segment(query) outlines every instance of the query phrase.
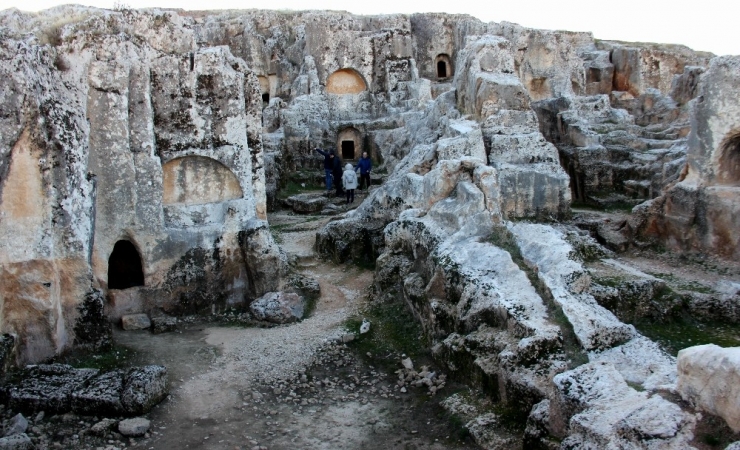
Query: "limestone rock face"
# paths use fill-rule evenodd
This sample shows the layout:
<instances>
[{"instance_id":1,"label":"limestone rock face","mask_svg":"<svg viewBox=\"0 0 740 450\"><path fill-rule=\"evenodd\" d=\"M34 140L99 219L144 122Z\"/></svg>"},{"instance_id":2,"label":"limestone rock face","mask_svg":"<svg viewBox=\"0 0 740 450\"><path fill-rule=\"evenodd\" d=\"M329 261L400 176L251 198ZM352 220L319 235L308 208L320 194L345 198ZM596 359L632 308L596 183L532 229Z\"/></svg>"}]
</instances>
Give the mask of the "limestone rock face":
<instances>
[{"instance_id":1,"label":"limestone rock face","mask_svg":"<svg viewBox=\"0 0 740 450\"><path fill-rule=\"evenodd\" d=\"M17 334L17 363L40 361L77 343L84 345L93 337L88 327L76 325L92 320L80 305L97 290L136 290L131 310L119 311L107 301L104 310L113 321L128 313L144 313L157 306L173 313L205 311L243 303L262 294L249 280L239 234L265 225L266 206L261 121L260 80L241 58L234 57L227 46L198 47L194 19L171 11L107 11L76 7L64 7L35 16L11 10L0 14L4 32L0 52L5 62L0 69L3 111L7 111L0 120L0 211L2 215L0 247L0 296L3 300L2 330ZM278 249L264 241L267 256ZM260 279L259 269L252 268L254 278ZM61 15L72 19L58 25Z\"/></svg>"},{"instance_id":2,"label":"limestone rock face","mask_svg":"<svg viewBox=\"0 0 740 450\"><path fill-rule=\"evenodd\" d=\"M698 408L723 418L734 432L740 431L740 410L737 402L740 371L740 348L722 348L716 345L710 344L687 348L678 352L678 380L677 389L682 398Z\"/></svg>"},{"instance_id":3,"label":"limestone rock face","mask_svg":"<svg viewBox=\"0 0 740 450\"><path fill-rule=\"evenodd\" d=\"M700 76L696 91L697 98L691 101L691 131L688 137L687 165L681 180L650 206L655 209L638 225L641 235L660 238L670 248L683 251L709 251L732 259L740 256L739 207L737 200L740 191L740 175L738 161L740 142L737 125L740 120L740 106L732 96L740 86L740 57L720 57L711 60L708 69Z\"/></svg>"},{"instance_id":4,"label":"limestone rock face","mask_svg":"<svg viewBox=\"0 0 740 450\"><path fill-rule=\"evenodd\" d=\"M657 396L648 397L646 393L629 388L615 368L607 363L589 363L570 371L559 374L553 380L558 389L559 394L555 402L550 402L550 424L556 435L566 430L570 435L562 442L569 447L586 448L645 448L645 441L659 440L664 448L688 448L694 434L689 431L696 418L682 411L680 407Z\"/></svg>"}]
</instances>

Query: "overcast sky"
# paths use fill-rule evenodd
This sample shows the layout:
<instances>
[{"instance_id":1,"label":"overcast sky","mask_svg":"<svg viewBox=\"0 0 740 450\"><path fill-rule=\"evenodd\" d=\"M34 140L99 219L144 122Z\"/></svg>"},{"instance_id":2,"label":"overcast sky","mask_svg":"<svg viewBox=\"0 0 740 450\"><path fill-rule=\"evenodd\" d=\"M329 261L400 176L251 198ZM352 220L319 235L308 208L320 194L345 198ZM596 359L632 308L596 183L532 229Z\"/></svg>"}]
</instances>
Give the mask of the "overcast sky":
<instances>
[{"instance_id":1,"label":"overcast sky","mask_svg":"<svg viewBox=\"0 0 740 450\"><path fill-rule=\"evenodd\" d=\"M244 0L210 0L206 1L184 0L117 0L135 8L154 7L193 9L241 9L262 8L290 10L320 9L343 10L358 14L378 14L428 12L462 13L474 16L484 21L506 21L518 23L527 27L579 31L591 31L598 39L684 44L696 50L710 51L718 55L729 54L740 55L740 1L700 0L691 1L675 0L599 0L509 0L504 2L472 0L352 0L268 0L264 1ZM0 0L0 9L14 7L28 11L35 11L68 2L56 0ZM116 0L80 0L75 3L112 8Z\"/></svg>"}]
</instances>

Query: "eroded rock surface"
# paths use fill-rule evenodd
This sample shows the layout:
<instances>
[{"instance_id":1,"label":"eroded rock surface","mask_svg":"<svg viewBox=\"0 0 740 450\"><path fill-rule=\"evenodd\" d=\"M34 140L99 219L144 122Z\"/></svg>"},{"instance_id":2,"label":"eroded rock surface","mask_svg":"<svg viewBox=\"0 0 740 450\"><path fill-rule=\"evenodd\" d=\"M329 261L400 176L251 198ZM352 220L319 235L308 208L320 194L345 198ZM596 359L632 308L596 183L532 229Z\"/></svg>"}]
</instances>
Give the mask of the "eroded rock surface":
<instances>
[{"instance_id":1,"label":"eroded rock surface","mask_svg":"<svg viewBox=\"0 0 740 450\"><path fill-rule=\"evenodd\" d=\"M677 389L683 399L690 402L702 410L721 416L735 432L740 431L740 411L736 400L739 394L735 391L739 386L736 380L740 374L740 348L723 348L711 344L701 346L691 347L680 351L678 357L678 380Z\"/></svg>"},{"instance_id":2,"label":"eroded rock surface","mask_svg":"<svg viewBox=\"0 0 740 450\"><path fill-rule=\"evenodd\" d=\"M42 412L62 414L73 410L76 414L111 416L145 414L168 394L167 370L162 366L149 366L101 373L96 369L75 369L70 366L61 364L35 366L27 370L18 384L6 386L8 403L11 408L31 413Z\"/></svg>"}]
</instances>

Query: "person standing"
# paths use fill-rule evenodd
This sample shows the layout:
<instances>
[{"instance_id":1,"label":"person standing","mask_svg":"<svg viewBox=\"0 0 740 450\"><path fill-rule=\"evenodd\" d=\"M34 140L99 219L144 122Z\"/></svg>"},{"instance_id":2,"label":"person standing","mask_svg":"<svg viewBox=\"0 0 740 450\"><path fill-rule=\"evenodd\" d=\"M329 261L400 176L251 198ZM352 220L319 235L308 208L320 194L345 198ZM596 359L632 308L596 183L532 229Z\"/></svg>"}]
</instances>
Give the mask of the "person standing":
<instances>
[{"instance_id":1,"label":"person standing","mask_svg":"<svg viewBox=\"0 0 740 450\"><path fill-rule=\"evenodd\" d=\"M347 204L354 203L354 194L358 184L357 177L355 170L350 163L346 164L342 178L343 186L346 192L346 196Z\"/></svg>"},{"instance_id":2,"label":"person standing","mask_svg":"<svg viewBox=\"0 0 740 450\"><path fill-rule=\"evenodd\" d=\"M335 152L332 150L326 152L318 148L314 148L317 152L324 156L325 183L327 192L331 191L332 187L332 178L334 170L335 156Z\"/></svg>"},{"instance_id":3,"label":"person standing","mask_svg":"<svg viewBox=\"0 0 740 450\"><path fill-rule=\"evenodd\" d=\"M365 188L363 189L369 189L371 182L370 178L370 174L372 167L372 163L369 157L367 152L363 152L361 157L355 167L355 170L360 169L360 180L359 184L361 190L364 184Z\"/></svg>"},{"instance_id":4,"label":"person standing","mask_svg":"<svg viewBox=\"0 0 740 450\"><path fill-rule=\"evenodd\" d=\"M333 158L333 173L334 183L336 190L336 196L340 197L344 194L342 184L343 168L343 164L341 159L337 154Z\"/></svg>"}]
</instances>

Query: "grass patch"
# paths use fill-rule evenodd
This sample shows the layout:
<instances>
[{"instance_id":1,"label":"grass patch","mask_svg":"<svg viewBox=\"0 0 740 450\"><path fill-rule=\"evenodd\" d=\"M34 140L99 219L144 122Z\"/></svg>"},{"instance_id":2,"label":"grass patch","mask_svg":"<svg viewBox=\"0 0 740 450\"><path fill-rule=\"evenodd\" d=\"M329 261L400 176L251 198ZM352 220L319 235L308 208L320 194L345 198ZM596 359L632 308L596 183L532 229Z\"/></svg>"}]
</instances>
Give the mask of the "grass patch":
<instances>
[{"instance_id":1,"label":"grass patch","mask_svg":"<svg viewBox=\"0 0 740 450\"><path fill-rule=\"evenodd\" d=\"M579 343L571 324L562 310L555 302L550 290L526 262L522 255L514 236L509 230L502 226L496 226L489 238L489 242L506 251L511 255L513 261L527 276L535 290L542 299L546 306L549 318L560 328L563 339L563 350L569 361L569 367L573 368L588 362L588 356Z\"/></svg>"},{"instance_id":2,"label":"grass patch","mask_svg":"<svg viewBox=\"0 0 740 450\"><path fill-rule=\"evenodd\" d=\"M662 345L669 353L675 356L679 350L692 346L708 344L712 343L724 347L735 347L740 346L740 325L736 324L716 323L705 323L699 322L689 317L681 317L666 323L658 323L639 321L634 324L640 333Z\"/></svg>"},{"instance_id":3,"label":"grass patch","mask_svg":"<svg viewBox=\"0 0 740 450\"><path fill-rule=\"evenodd\" d=\"M593 280L596 283L600 284L600 285L614 288L618 288L623 285L627 280L623 277L617 276L615 277L594 277Z\"/></svg>"},{"instance_id":4,"label":"grass patch","mask_svg":"<svg viewBox=\"0 0 740 450\"><path fill-rule=\"evenodd\" d=\"M526 422L529 415L529 411L509 405L504 402L499 402L493 405L492 410L497 416L500 422L499 423L507 430L516 434L522 434L526 426Z\"/></svg>"},{"instance_id":5,"label":"grass patch","mask_svg":"<svg viewBox=\"0 0 740 450\"><path fill-rule=\"evenodd\" d=\"M439 417L446 420L450 429L450 438L453 440L462 441L470 437L470 433L466 426L466 421L458 415L446 412Z\"/></svg>"},{"instance_id":6,"label":"grass patch","mask_svg":"<svg viewBox=\"0 0 740 450\"><path fill-rule=\"evenodd\" d=\"M318 189L310 187L307 182L299 182L290 180L286 182L284 186L282 186L278 192L277 197L280 199L285 199L294 195L310 191L314 191Z\"/></svg>"},{"instance_id":7,"label":"grass patch","mask_svg":"<svg viewBox=\"0 0 740 450\"><path fill-rule=\"evenodd\" d=\"M605 203L602 205L596 202L582 201L575 201L571 202L571 208L574 209L588 210L600 212L617 213L617 212L626 213L631 213L634 206L640 203L639 201L629 202L631 201L613 200L614 201L604 200Z\"/></svg>"},{"instance_id":8,"label":"grass patch","mask_svg":"<svg viewBox=\"0 0 740 450\"><path fill-rule=\"evenodd\" d=\"M272 227L270 227L270 232L272 236L274 241L279 245L283 245L285 241L284 240L283 233L279 230L275 229Z\"/></svg>"},{"instance_id":9,"label":"grass patch","mask_svg":"<svg viewBox=\"0 0 740 450\"><path fill-rule=\"evenodd\" d=\"M715 290L708 286L694 280L688 281L680 279L673 274L669 273L661 273L647 272L653 276L659 278L673 285L675 289L700 293L707 294L715 293Z\"/></svg>"},{"instance_id":10,"label":"grass patch","mask_svg":"<svg viewBox=\"0 0 740 450\"><path fill-rule=\"evenodd\" d=\"M114 344L109 350L98 352L75 350L55 358L49 362L56 363L67 364L76 368L91 368L98 369L102 371L108 371L121 368L129 367L136 354L135 350L125 346Z\"/></svg>"},{"instance_id":11,"label":"grass patch","mask_svg":"<svg viewBox=\"0 0 740 450\"><path fill-rule=\"evenodd\" d=\"M372 364L381 364L390 370L398 369L399 355L405 354L414 361L415 366L419 366L417 361L429 358L428 341L424 335L420 325L407 308L404 303L374 303L370 305L362 312L362 316L356 316L349 319L345 322L346 329L355 334L356 339L347 345L357 351L361 357L365 358L368 352L373 355ZM363 317L371 322L370 332L360 336L359 331Z\"/></svg>"}]
</instances>

